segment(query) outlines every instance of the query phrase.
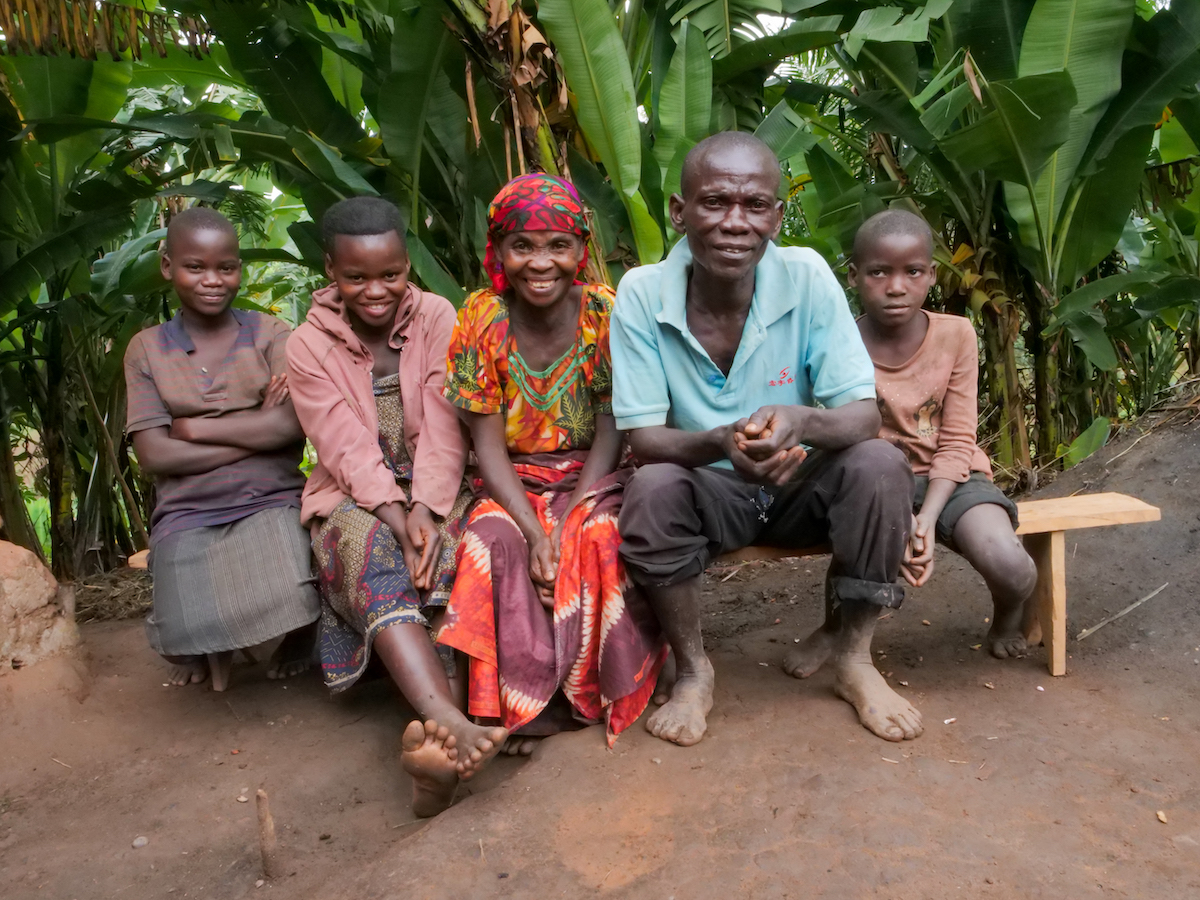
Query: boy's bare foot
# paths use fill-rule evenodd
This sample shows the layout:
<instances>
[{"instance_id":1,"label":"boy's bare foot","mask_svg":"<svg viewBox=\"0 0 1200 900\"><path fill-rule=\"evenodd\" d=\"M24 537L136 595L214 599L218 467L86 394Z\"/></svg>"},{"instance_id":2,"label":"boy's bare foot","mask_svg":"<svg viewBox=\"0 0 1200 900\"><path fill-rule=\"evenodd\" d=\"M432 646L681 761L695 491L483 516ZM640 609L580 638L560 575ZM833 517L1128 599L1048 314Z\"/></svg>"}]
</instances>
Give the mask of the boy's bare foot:
<instances>
[{"instance_id":1,"label":"boy's bare foot","mask_svg":"<svg viewBox=\"0 0 1200 900\"><path fill-rule=\"evenodd\" d=\"M269 662L266 677L273 680L288 678L302 673L310 668L312 662L316 623L291 632L285 636L274 652Z\"/></svg>"},{"instance_id":2,"label":"boy's bare foot","mask_svg":"<svg viewBox=\"0 0 1200 900\"><path fill-rule=\"evenodd\" d=\"M648 718L645 728L654 736L684 746L694 745L702 739L707 729L706 717L713 705L714 671L710 661L706 657L699 671L679 674L671 690L670 700Z\"/></svg>"},{"instance_id":3,"label":"boy's bare foot","mask_svg":"<svg viewBox=\"0 0 1200 900\"><path fill-rule=\"evenodd\" d=\"M868 658L849 655L837 661L834 690L840 697L853 705L863 726L883 739L896 742L914 739L923 732L922 716L910 703L890 688Z\"/></svg>"},{"instance_id":4,"label":"boy's bare foot","mask_svg":"<svg viewBox=\"0 0 1200 900\"><path fill-rule=\"evenodd\" d=\"M994 610L993 621L986 638L987 644L990 654L999 659L1024 657L1029 649L1022 628L1024 613L1024 604L1018 604L1013 608L1005 609L997 605Z\"/></svg>"},{"instance_id":5,"label":"boy's bare foot","mask_svg":"<svg viewBox=\"0 0 1200 900\"><path fill-rule=\"evenodd\" d=\"M444 742L447 749L456 751L456 769L460 780L467 780L474 776L486 763L500 751L509 736L508 730L497 726L482 726L473 724L462 713L457 713L455 717L448 717L443 721L450 734Z\"/></svg>"},{"instance_id":6,"label":"boy's bare foot","mask_svg":"<svg viewBox=\"0 0 1200 900\"><path fill-rule=\"evenodd\" d=\"M835 637L833 633L822 626L814 631L786 654L783 663L783 668L786 673L797 678L807 678L819 670L832 655Z\"/></svg>"},{"instance_id":7,"label":"boy's bare foot","mask_svg":"<svg viewBox=\"0 0 1200 900\"><path fill-rule=\"evenodd\" d=\"M413 813L420 818L438 815L452 804L459 780L456 766L457 750L445 746L450 734L449 729L430 719L425 722L414 720L408 724L401 738L401 766L413 779Z\"/></svg>"},{"instance_id":8,"label":"boy's bare foot","mask_svg":"<svg viewBox=\"0 0 1200 900\"><path fill-rule=\"evenodd\" d=\"M181 686L204 682L209 676L209 670L206 656L197 656L175 657L167 658L168 662L172 664L167 676L170 685Z\"/></svg>"}]
</instances>

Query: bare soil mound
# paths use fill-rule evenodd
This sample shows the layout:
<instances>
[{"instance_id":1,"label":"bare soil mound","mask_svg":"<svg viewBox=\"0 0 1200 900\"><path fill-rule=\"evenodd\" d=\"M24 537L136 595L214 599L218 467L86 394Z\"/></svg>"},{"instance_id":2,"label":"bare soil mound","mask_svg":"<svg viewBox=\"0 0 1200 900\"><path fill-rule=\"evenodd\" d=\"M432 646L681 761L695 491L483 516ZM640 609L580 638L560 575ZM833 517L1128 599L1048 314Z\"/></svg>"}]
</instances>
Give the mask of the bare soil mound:
<instances>
[{"instance_id":1,"label":"bare soil mound","mask_svg":"<svg viewBox=\"0 0 1200 900\"><path fill-rule=\"evenodd\" d=\"M548 739L528 762L499 759L448 812L428 823L413 823L394 749L407 714L382 681L330 700L314 676L280 684L262 679L263 663L236 666L230 692L167 688L136 621L84 626L92 657L89 681L41 667L0 675L0 859L6 898L319 896L331 898L583 897L934 898L975 895L1047 897L1200 897L1200 615L1191 588L1200 571L1200 427L1183 415L1162 429L1134 431L1056 481L1039 496L1106 490L1126 491L1163 508L1160 523L1076 532L1068 536L1069 675L1051 679L1041 649L1025 660L998 662L978 648L990 607L980 579L951 554L941 554L933 581L882 623L876 641L880 668L925 713L926 735L902 746L878 740L859 726L850 708L832 695L827 673L797 682L778 667L786 646L819 622L823 559L752 565L711 576L705 603L719 683L709 736L684 750L656 740L635 725L608 752L599 728ZM270 792L289 875L255 888L259 877L253 805L236 799L263 784ZM1080 642L1073 636L1166 582L1169 587L1135 611Z\"/></svg>"}]
</instances>

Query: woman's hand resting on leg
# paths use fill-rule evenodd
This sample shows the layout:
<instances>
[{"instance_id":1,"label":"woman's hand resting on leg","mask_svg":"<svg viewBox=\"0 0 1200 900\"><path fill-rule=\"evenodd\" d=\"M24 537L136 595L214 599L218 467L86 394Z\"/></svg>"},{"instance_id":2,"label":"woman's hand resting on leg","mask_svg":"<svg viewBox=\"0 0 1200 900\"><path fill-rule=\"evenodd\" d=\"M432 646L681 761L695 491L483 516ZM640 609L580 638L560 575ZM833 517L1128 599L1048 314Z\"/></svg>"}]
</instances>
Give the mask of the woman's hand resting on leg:
<instances>
[{"instance_id":1,"label":"woman's hand resting on leg","mask_svg":"<svg viewBox=\"0 0 1200 900\"><path fill-rule=\"evenodd\" d=\"M532 543L530 547L530 576L536 590L539 600L545 608L553 610L554 605L554 588L559 557L559 535L557 527L554 534L546 535Z\"/></svg>"}]
</instances>

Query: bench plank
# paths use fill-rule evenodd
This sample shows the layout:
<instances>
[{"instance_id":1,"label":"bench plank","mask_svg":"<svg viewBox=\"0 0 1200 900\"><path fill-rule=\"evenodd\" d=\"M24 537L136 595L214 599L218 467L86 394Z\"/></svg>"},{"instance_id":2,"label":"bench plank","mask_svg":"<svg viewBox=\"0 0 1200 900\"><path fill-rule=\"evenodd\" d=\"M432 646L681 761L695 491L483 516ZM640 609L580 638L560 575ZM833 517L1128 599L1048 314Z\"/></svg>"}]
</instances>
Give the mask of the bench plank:
<instances>
[{"instance_id":1,"label":"bench plank","mask_svg":"<svg viewBox=\"0 0 1200 900\"><path fill-rule=\"evenodd\" d=\"M1159 509L1136 498L1118 493L1098 493L1023 502L1018 503L1020 526L1017 530L1017 535L1026 535L1112 525L1150 522L1160 520L1161 514Z\"/></svg>"}]
</instances>

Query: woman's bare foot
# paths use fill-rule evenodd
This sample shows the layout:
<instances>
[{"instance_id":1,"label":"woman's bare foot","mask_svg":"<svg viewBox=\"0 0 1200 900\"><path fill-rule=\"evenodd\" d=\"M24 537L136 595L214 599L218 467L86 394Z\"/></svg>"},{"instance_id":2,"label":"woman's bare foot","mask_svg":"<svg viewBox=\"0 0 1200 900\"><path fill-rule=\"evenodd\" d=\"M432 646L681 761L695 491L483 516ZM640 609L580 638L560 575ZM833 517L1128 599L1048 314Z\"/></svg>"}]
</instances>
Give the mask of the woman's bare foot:
<instances>
[{"instance_id":1,"label":"woman's bare foot","mask_svg":"<svg viewBox=\"0 0 1200 900\"><path fill-rule=\"evenodd\" d=\"M1025 610L1025 604L1021 603L1006 609L998 604L994 607L993 621L987 635L986 641L990 654L999 659L1025 657L1029 647L1022 629Z\"/></svg>"},{"instance_id":2,"label":"woman's bare foot","mask_svg":"<svg viewBox=\"0 0 1200 900\"><path fill-rule=\"evenodd\" d=\"M413 813L420 818L438 815L452 804L459 780L456 764L457 750L445 747L450 735L449 729L431 719L423 723L416 719L408 724L401 738L401 766L413 779Z\"/></svg>"},{"instance_id":3,"label":"woman's bare foot","mask_svg":"<svg viewBox=\"0 0 1200 900\"><path fill-rule=\"evenodd\" d=\"M505 740L504 744L500 748L499 753L511 756L523 756L527 757L531 755L541 738L537 737L513 735Z\"/></svg>"},{"instance_id":4,"label":"woman's bare foot","mask_svg":"<svg viewBox=\"0 0 1200 900\"><path fill-rule=\"evenodd\" d=\"M166 661L171 664L167 677L170 685L181 686L204 682L209 676L208 662L205 656L193 656L165 657Z\"/></svg>"},{"instance_id":5,"label":"woman's bare foot","mask_svg":"<svg viewBox=\"0 0 1200 900\"><path fill-rule=\"evenodd\" d=\"M714 671L710 661L706 657L696 671L679 674L672 688L669 701L649 717L645 728L656 737L684 746L694 745L702 739L707 729L706 718L713 705Z\"/></svg>"},{"instance_id":6,"label":"woman's bare foot","mask_svg":"<svg viewBox=\"0 0 1200 900\"><path fill-rule=\"evenodd\" d=\"M807 678L819 670L830 657L833 651L835 636L832 631L823 626L815 630L797 646L786 654L783 663L783 668L786 673L797 678Z\"/></svg>"},{"instance_id":7,"label":"woman's bare foot","mask_svg":"<svg viewBox=\"0 0 1200 900\"><path fill-rule=\"evenodd\" d=\"M909 702L890 688L867 656L847 655L836 663L835 693L855 707L863 726L883 739L896 742L914 739L923 732L922 716Z\"/></svg>"},{"instance_id":8,"label":"woman's bare foot","mask_svg":"<svg viewBox=\"0 0 1200 900\"><path fill-rule=\"evenodd\" d=\"M676 678L676 668L674 652L670 651L660 672L652 698L656 705L661 706L669 701Z\"/></svg>"},{"instance_id":9,"label":"woman's bare foot","mask_svg":"<svg viewBox=\"0 0 1200 900\"><path fill-rule=\"evenodd\" d=\"M313 659L313 652L316 634L316 622L291 632L285 636L273 654L269 662L266 677L273 680L288 678L302 673L311 667Z\"/></svg>"}]
</instances>

